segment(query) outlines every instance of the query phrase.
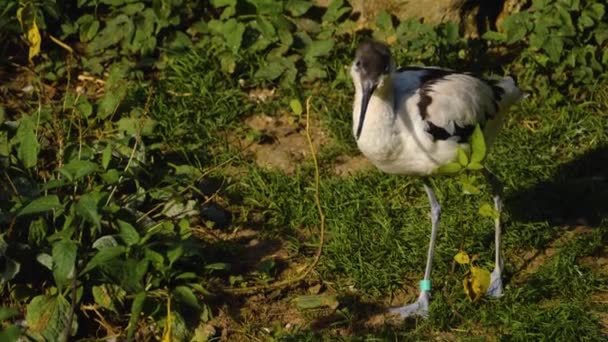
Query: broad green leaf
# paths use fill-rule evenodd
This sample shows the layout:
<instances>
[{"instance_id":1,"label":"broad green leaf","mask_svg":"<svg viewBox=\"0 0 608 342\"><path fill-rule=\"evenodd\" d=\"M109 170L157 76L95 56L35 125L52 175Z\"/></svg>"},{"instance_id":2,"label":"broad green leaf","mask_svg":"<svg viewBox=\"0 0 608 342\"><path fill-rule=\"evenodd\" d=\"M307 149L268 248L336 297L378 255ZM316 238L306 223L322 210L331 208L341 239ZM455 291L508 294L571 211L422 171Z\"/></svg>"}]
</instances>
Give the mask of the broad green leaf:
<instances>
[{"instance_id":1,"label":"broad green leaf","mask_svg":"<svg viewBox=\"0 0 608 342\"><path fill-rule=\"evenodd\" d=\"M92 247L98 250L101 250L110 247L120 246L119 245L117 241L113 235L107 235L99 238L93 242Z\"/></svg>"},{"instance_id":2,"label":"broad green leaf","mask_svg":"<svg viewBox=\"0 0 608 342\"><path fill-rule=\"evenodd\" d=\"M118 226L119 226L120 236L125 243L129 246L135 245L136 244L140 241L140 237L137 231L132 225L127 222L121 220L117 220Z\"/></svg>"},{"instance_id":3,"label":"broad green leaf","mask_svg":"<svg viewBox=\"0 0 608 342\"><path fill-rule=\"evenodd\" d=\"M456 44L458 41L460 37L459 32L459 25L454 22L450 21L448 21L445 25L445 30L446 36L448 43L452 44Z\"/></svg>"},{"instance_id":4,"label":"broad green leaf","mask_svg":"<svg viewBox=\"0 0 608 342\"><path fill-rule=\"evenodd\" d=\"M486 31L482 36L483 39L488 40L500 42L504 42L506 39L506 37L504 33L502 33L494 31Z\"/></svg>"},{"instance_id":5,"label":"broad green leaf","mask_svg":"<svg viewBox=\"0 0 608 342\"><path fill-rule=\"evenodd\" d=\"M116 246L112 247L108 247L101 250L95 253L94 255L89 261L84 269L79 273L82 275L99 266L123 254L127 251L127 248L123 246Z\"/></svg>"},{"instance_id":6,"label":"broad green leaf","mask_svg":"<svg viewBox=\"0 0 608 342\"><path fill-rule=\"evenodd\" d=\"M2 256L3 261L4 265L2 265L0 276L0 284L3 284L14 279L15 276L19 273L21 268L21 264L11 258L6 256Z\"/></svg>"},{"instance_id":7,"label":"broad green leaf","mask_svg":"<svg viewBox=\"0 0 608 342\"><path fill-rule=\"evenodd\" d=\"M499 218L499 214L492 205L488 203L485 203L481 205L479 209L479 213L481 216L490 218L497 219Z\"/></svg>"},{"instance_id":8,"label":"broad green leaf","mask_svg":"<svg viewBox=\"0 0 608 342\"><path fill-rule=\"evenodd\" d=\"M263 37L271 41L276 39L276 30L272 24L269 20L263 17L257 17L256 20L257 25Z\"/></svg>"},{"instance_id":9,"label":"broad green leaf","mask_svg":"<svg viewBox=\"0 0 608 342\"><path fill-rule=\"evenodd\" d=\"M77 104L77 108L80 113L81 113L83 117L87 118L88 117L92 114L93 110L92 104L85 98L81 98L81 101Z\"/></svg>"},{"instance_id":10,"label":"broad green leaf","mask_svg":"<svg viewBox=\"0 0 608 342\"><path fill-rule=\"evenodd\" d=\"M87 160L73 160L63 166L59 171L63 175L71 181L76 181L96 171L97 169L97 164Z\"/></svg>"},{"instance_id":11,"label":"broad green leaf","mask_svg":"<svg viewBox=\"0 0 608 342\"><path fill-rule=\"evenodd\" d=\"M16 325L12 324L7 327L4 330L0 331L0 341L12 342L15 341L20 341L19 337L21 336L21 328Z\"/></svg>"},{"instance_id":12,"label":"broad green leaf","mask_svg":"<svg viewBox=\"0 0 608 342\"><path fill-rule=\"evenodd\" d=\"M590 16L596 20L602 20L603 17L605 13L605 5L601 3L597 2L595 3L591 3L583 12Z\"/></svg>"},{"instance_id":13,"label":"broad green leaf","mask_svg":"<svg viewBox=\"0 0 608 342\"><path fill-rule=\"evenodd\" d=\"M235 53L238 52L241 46L242 38L245 30L245 26L242 22L238 22L233 18L225 22L222 26L222 33L226 41L226 44L230 50Z\"/></svg>"},{"instance_id":14,"label":"broad green leaf","mask_svg":"<svg viewBox=\"0 0 608 342\"><path fill-rule=\"evenodd\" d=\"M268 63L264 63L256 72L254 77L259 79L270 80L268 81L274 80L281 76L281 75L285 70L285 66L279 63L268 61Z\"/></svg>"},{"instance_id":15,"label":"broad green leaf","mask_svg":"<svg viewBox=\"0 0 608 342\"><path fill-rule=\"evenodd\" d=\"M290 12L292 16L297 17L304 15L313 5L312 1L300 0L288 0L285 6L285 9Z\"/></svg>"},{"instance_id":16,"label":"broad green leaf","mask_svg":"<svg viewBox=\"0 0 608 342\"><path fill-rule=\"evenodd\" d=\"M53 269L53 260L52 256L46 253L42 253L38 255L37 255L36 259L41 265L45 266L48 270L52 271Z\"/></svg>"},{"instance_id":17,"label":"broad green leaf","mask_svg":"<svg viewBox=\"0 0 608 342\"><path fill-rule=\"evenodd\" d=\"M52 248L53 268L53 274L56 284L60 290L63 286L68 285L70 281L75 275L75 265L77 253L77 244L73 241L64 239L54 243Z\"/></svg>"},{"instance_id":18,"label":"broad green leaf","mask_svg":"<svg viewBox=\"0 0 608 342\"><path fill-rule=\"evenodd\" d=\"M18 310L15 308L11 308L2 306L1 308L0 306L0 322L3 322L19 314L19 310Z\"/></svg>"},{"instance_id":19,"label":"broad green leaf","mask_svg":"<svg viewBox=\"0 0 608 342\"><path fill-rule=\"evenodd\" d=\"M486 145L484 136L482 131L479 125L477 125L474 130L471 137L471 154L470 163L476 163L480 164L485 159L486 153Z\"/></svg>"},{"instance_id":20,"label":"broad green leaf","mask_svg":"<svg viewBox=\"0 0 608 342\"><path fill-rule=\"evenodd\" d=\"M458 147L457 150L458 162L462 167L466 166L469 162L468 158L465 151L462 148Z\"/></svg>"},{"instance_id":21,"label":"broad green leaf","mask_svg":"<svg viewBox=\"0 0 608 342\"><path fill-rule=\"evenodd\" d=\"M147 292L143 291L136 294L133 301L131 305L131 317L130 317L127 329L127 341L132 341L134 337L137 326L137 323L139 319L140 314L141 314L146 297L146 293Z\"/></svg>"},{"instance_id":22,"label":"broad green leaf","mask_svg":"<svg viewBox=\"0 0 608 342\"><path fill-rule=\"evenodd\" d=\"M297 99L292 99L289 103L290 106L292 110L297 116L301 116L303 112L303 108L301 102Z\"/></svg>"},{"instance_id":23,"label":"broad green leaf","mask_svg":"<svg viewBox=\"0 0 608 342\"><path fill-rule=\"evenodd\" d=\"M235 6L237 2L237 0L211 0L211 4L215 7L217 8L227 6Z\"/></svg>"},{"instance_id":24,"label":"broad green leaf","mask_svg":"<svg viewBox=\"0 0 608 342\"><path fill-rule=\"evenodd\" d=\"M99 103L99 105L97 113L97 117L102 120L106 119L108 117L115 112L122 100L125 96L127 92L128 88L127 84L121 84L109 91L107 91L105 95Z\"/></svg>"},{"instance_id":25,"label":"broad green leaf","mask_svg":"<svg viewBox=\"0 0 608 342\"><path fill-rule=\"evenodd\" d=\"M334 40L314 40L307 48L305 54L305 58L310 59L308 58L312 58L329 55L334 46Z\"/></svg>"},{"instance_id":26,"label":"broad green leaf","mask_svg":"<svg viewBox=\"0 0 608 342\"><path fill-rule=\"evenodd\" d=\"M49 195L47 196L41 197L34 200L24 207L20 211L17 216L20 216L32 214L36 214L48 211L55 210L62 208L62 206L57 195Z\"/></svg>"},{"instance_id":27,"label":"broad green leaf","mask_svg":"<svg viewBox=\"0 0 608 342\"><path fill-rule=\"evenodd\" d=\"M183 255L184 251L184 249L183 244L177 244L168 250L166 254L170 264L171 265L176 261Z\"/></svg>"},{"instance_id":28,"label":"broad green leaf","mask_svg":"<svg viewBox=\"0 0 608 342\"><path fill-rule=\"evenodd\" d=\"M68 328L70 311L70 303L63 297L59 295L52 296L40 295L33 298L27 306L25 318L28 324L28 331L42 336L45 341L59 341L64 331Z\"/></svg>"},{"instance_id":29,"label":"broad green leaf","mask_svg":"<svg viewBox=\"0 0 608 342\"><path fill-rule=\"evenodd\" d=\"M465 293L469 299L473 302L477 301L486 294L486 292L489 287L491 279L490 272L482 267L472 266L470 271L466 274L463 280L463 285Z\"/></svg>"},{"instance_id":30,"label":"broad green leaf","mask_svg":"<svg viewBox=\"0 0 608 342\"><path fill-rule=\"evenodd\" d=\"M457 162L453 162L447 164L440 167L433 172L436 174L454 174L459 172L462 170L462 166L458 163Z\"/></svg>"},{"instance_id":31,"label":"broad green leaf","mask_svg":"<svg viewBox=\"0 0 608 342\"><path fill-rule=\"evenodd\" d=\"M543 45L543 49L547 54L552 62L559 62L561 54L563 49L564 41L560 37L548 36Z\"/></svg>"},{"instance_id":32,"label":"broad green leaf","mask_svg":"<svg viewBox=\"0 0 608 342\"><path fill-rule=\"evenodd\" d=\"M472 162L468 164L466 168L469 170L476 171L481 170L483 169L483 165L477 162Z\"/></svg>"},{"instance_id":33,"label":"broad green leaf","mask_svg":"<svg viewBox=\"0 0 608 342\"><path fill-rule=\"evenodd\" d=\"M22 163L25 168L31 168L36 166L39 149L39 145L36 134L33 130L29 130L23 134L20 141L18 152L18 157Z\"/></svg>"},{"instance_id":34,"label":"broad green leaf","mask_svg":"<svg viewBox=\"0 0 608 342\"><path fill-rule=\"evenodd\" d=\"M467 264L471 261L467 252L461 250L461 251L454 256L454 260L458 263L462 265L463 264Z\"/></svg>"},{"instance_id":35,"label":"broad green leaf","mask_svg":"<svg viewBox=\"0 0 608 342\"><path fill-rule=\"evenodd\" d=\"M190 287L186 286L178 286L173 289L174 298L179 301L191 307L196 309L200 309L200 305L198 300L192 291Z\"/></svg>"},{"instance_id":36,"label":"broad green leaf","mask_svg":"<svg viewBox=\"0 0 608 342\"><path fill-rule=\"evenodd\" d=\"M322 18L322 22L336 22L343 15L351 9L347 6L344 6L344 0L333 0L328 5L325 13Z\"/></svg>"},{"instance_id":37,"label":"broad green leaf","mask_svg":"<svg viewBox=\"0 0 608 342\"><path fill-rule=\"evenodd\" d=\"M87 193L82 195L76 205L76 212L87 221L93 224L96 229L101 229L101 216L99 213L100 197L99 193Z\"/></svg>"},{"instance_id":38,"label":"broad green leaf","mask_svg":"<svg viewBox=\"0 0 608 342\"><path fill-rule=\"evenodd\" d=\"M595 29L593 32L594 37L597 44L600 45L605 41L608 40L608 24L606 24ZM608 51L608 49L605 49L604 52Z\"/></svg>"},{"instance_id":39,"label":"broad green leaf","mask_svg":"<svg viewBox=\"0 0 608 342\"><path fill-rule=\"evenodd\" d=\"M110 143L109 141L103 151L102 156L102 166L104 170L108 170L107 169L111 160L113 150L111 141Z\"/></svg>"},{"instance_id":40,"label":"broad green leaf","mask_svg":"<svg viewBox=\"0 0 608 342\"><path fill-rule=\"evenodd\" d=\"M388 33L394 31L391 15L387 12L385 10L381 10L376 17L376 25L378 29L384 33Z\"/></svg>"}]
</instances>

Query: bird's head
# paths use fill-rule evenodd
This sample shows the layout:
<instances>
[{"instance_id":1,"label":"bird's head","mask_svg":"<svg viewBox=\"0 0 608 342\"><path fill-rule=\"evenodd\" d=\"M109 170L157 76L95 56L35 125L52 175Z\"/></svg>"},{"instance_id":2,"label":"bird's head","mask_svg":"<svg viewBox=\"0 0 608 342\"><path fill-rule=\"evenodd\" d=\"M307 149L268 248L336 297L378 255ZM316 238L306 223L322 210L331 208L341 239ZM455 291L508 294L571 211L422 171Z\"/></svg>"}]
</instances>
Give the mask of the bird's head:
<instances>
[{"instance_id":1,"label":"bird's head","mask_svg":"<svg viewBox=\"0 0 608 342\"><path fill-rule=\"evenodd\" d=\"M377 89L382 89L391 75L395 70L394 62L389 48L384 44L374 41L364 41L358 47L355 60L351 68L351 75L357 89L361 91L361 109L360 116L356 133L356 138L359 139L362 129L368 105L371 97Z\"/></svg>"}]
</instances>

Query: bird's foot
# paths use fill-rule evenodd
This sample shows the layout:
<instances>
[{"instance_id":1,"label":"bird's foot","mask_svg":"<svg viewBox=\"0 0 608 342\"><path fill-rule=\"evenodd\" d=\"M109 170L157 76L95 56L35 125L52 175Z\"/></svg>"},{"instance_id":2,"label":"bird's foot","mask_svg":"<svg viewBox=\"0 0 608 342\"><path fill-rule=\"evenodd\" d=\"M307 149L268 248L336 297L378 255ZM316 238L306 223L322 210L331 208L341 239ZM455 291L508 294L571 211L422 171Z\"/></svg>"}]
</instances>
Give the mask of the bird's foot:
<instances>
[{"instance_id":1,"label":"bird's foot","mask_svg":"<svg viewBox=\"0 0 608 342\"><path fill-rule=\"evenodd\" d=\"M419 296L416 302L411 304L400 307L392 308L388 309L389 313L398 314L402 318L417 316L424 318L428 317L428 310L430 299L430 293L427 291L422 291Z\"/></svg>"},{"instance_id":2,"label":"bird's foot","mask_svg":"<svg viewBox=\"0 0 608 342\"><path fill-rule=\"evenodd\" d=\"M497 298L502 296L503 292L503 288L501 275L501 271L499 268L495 268L491 274L490 285L487 291L488 296Z\"/></svg>"}]
</instances>

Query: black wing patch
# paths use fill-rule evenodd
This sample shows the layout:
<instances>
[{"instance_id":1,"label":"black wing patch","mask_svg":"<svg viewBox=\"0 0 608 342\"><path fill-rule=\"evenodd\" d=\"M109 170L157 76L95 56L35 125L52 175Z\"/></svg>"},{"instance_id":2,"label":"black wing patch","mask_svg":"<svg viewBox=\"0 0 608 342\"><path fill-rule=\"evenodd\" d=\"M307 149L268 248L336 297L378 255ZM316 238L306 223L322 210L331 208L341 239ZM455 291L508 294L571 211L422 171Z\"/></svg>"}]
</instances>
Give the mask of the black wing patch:
<instances>
[{"instance_id":1,"label":"black wing patch","mask_svg":"<svg viewBox=\"0 0 608 342\"><path fill-rule=\"evenodd\" d=\"M420 100L417 105L422 119L428 119L428 108L432 101L432 97L430 96L431 88L432 86L443 79L447 76L455 73L455 71L447 69L431 68L421 68L411 67L410 71L411 70L423 70L427 72L420 78Z\"/></svg>"},{"instance_id":2,"label":"black wing patch","mask_svg":"<svg viewBox=\"0 0 608 342\"><path fill-rule=\"evenodd\" d=\"M454 137L458 137L458 143L466 142L472 134L476 125L468 125L460 126L454 122L454 132L450 133L444 128L436 125L428 120L428 106L432 103L431 88L432 86L446 77L453 74L464 74L478 79L488 85L492 91L493 97L494 112L485 112L485 119L494 119L495 115L499 112L499 102L504 95L504 89L498 85L499 80L487 79L474 73L466 72L459 72L448 69L409 66L401 68L397 71L426 71L420 78L420 91L419 93L420 99L417 104L421 117L428 125L427 131L432 137L434 141L441 140L446 140ZM485 123L480 122L482 130Z\"/></svg>"},{"instance_id":3,"label":"black wing patch","mask_svg":"<svg viewBox=\"0 0 608 342\"><path fill-rule=\"evenodd\" d=\"M473 132L475 128L475 125L470 125L460 126L456 124L454 126L454 133L450 134L445 128L438 126L429 121L426 121L428 125L427 131L432 137L434 141L441 140L446 140L453 137L458 137L457 142L461 143L466 142Z\"/></svg>"}]
</instances>

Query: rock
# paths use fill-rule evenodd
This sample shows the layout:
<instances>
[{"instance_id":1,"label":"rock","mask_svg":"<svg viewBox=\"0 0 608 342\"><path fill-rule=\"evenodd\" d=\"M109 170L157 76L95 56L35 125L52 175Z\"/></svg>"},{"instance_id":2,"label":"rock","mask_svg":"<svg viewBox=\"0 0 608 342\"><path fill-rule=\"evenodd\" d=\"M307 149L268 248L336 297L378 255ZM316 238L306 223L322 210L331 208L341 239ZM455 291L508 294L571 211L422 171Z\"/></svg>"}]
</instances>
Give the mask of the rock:
<instances>
[{"instance_id":1,"label":"rock","mask_svg":"<svg viewBox=\"0 0 608 342\"><path fill-rule=\"evenodd\" d=\"M360 13L359 22L363 27L372 27L379 12L384 10L401 20L413 18L420 18L424 23L437 24L450 21L458 23L464 36L470 38L477 38L490 29L495 30L508 14L517 12L528 2L524 0L505 0L501 1L495 0L385 0L379 1L349 0L354 12ZM325 0L316 0L317 5L326 7L329 2Z\"/></svg>"}]
</instances>

